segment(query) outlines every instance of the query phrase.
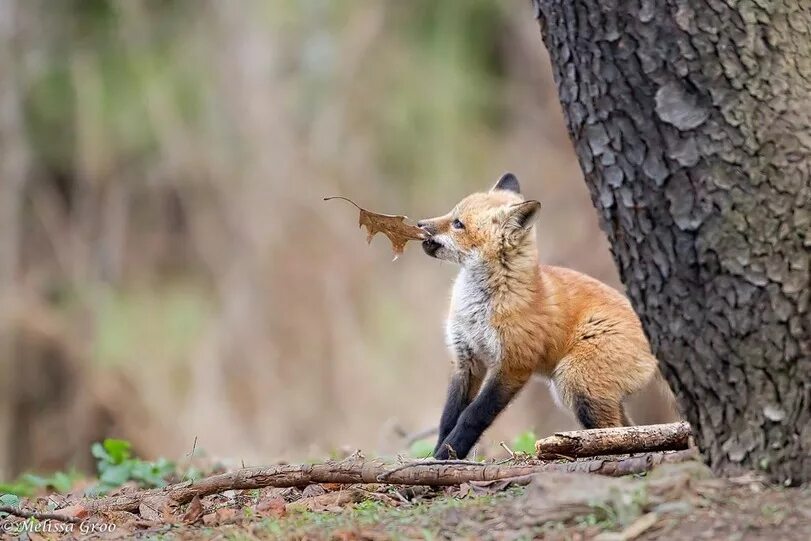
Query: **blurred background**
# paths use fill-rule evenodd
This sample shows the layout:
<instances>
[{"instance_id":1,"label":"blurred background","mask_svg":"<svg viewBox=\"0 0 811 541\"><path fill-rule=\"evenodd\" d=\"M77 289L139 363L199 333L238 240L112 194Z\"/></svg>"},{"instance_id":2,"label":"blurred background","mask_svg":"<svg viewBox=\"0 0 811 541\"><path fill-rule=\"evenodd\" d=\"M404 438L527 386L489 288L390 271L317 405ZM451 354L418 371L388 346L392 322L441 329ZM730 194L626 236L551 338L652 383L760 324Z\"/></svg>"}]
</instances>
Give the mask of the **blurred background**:
<instances>
[{"instance_id":1,"label":"blurred background","mask_svg":"<svg viewBox=\"0 0 811 541\"><path fill-rule=\"evenodd\" d=\"M544 262L569 266L619 285L566 132L539 31L528 4L493 0L282 0L227 2L212 0L1 0L0 9L0 475L5 478L21 471L90 466L89 444L106 436L129 438L140 455L178 457L196 447L250 464L321 457L348 447L380 453L400 452L407 435L436 425L443 404L450 359L443 342L443 321L455 267L427 258L414 243L395 264L386 240L379 236L367 247L353 208L342 202L322 202L324 195L345 195L372 210L417 218L442 214L469 192L487 189L506 169L517 173L526 194L545 205L538 232ZM575 426L572 419L555 409L542 382L534 382L484 437L483 448L530 428L540 433Z\"/></svg>"}]
</instances>

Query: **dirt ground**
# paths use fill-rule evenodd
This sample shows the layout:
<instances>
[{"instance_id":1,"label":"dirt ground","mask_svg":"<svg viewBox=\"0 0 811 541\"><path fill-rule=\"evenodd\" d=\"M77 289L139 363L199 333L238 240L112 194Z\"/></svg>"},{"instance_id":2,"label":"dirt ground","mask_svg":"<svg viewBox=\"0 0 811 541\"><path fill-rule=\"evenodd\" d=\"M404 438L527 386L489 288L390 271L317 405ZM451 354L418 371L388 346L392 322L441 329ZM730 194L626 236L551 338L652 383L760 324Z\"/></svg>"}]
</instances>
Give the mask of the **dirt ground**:
<instances>
[{"instance_id":1,"label":"dirt ground","mask_svg":"<svg viewBox=\"0 0 811 541\"><path fill-rule=\"evenodd\" d=\"M699 462L663 465L645 475L615 478L586 474L539 474L526 486L515 486L508 482L473 483L449 488L407 487L388 485L311 485L303 489L269 489L241 491L206 497L179 509L165 510L149 518L123 513L111 513L80 526L0 518L5 532L1 539L133 539L170 540L216 539L232 541L284 539L321 540L455 539L510 540L538 539L615 541L620 540L767 540L806 541L811 539L811 487L791 488L768 486L754 476L718 480Z\"/></svg>"}]
</instances>

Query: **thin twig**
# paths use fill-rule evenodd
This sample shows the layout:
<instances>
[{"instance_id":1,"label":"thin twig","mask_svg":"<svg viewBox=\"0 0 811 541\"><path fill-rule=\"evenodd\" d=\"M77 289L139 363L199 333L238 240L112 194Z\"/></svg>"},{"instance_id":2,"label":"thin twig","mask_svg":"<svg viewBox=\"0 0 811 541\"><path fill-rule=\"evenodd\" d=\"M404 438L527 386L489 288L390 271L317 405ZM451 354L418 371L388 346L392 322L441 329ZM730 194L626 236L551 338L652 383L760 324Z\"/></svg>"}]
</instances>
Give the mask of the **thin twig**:
<instances>
[{"instance_id":1,"label":"thin twig","mask_svg":"<svg viewBox=\"0 0 811 541\"><path fill-rule=\"evenodd\" d=\"M515 454L507 445L504 441L500 441L499 445L504 449L506 450L510 457L510 459L515 459Z\"/></svg>"},{"instance_id":2,"label":"thin twig","mask_svg":"<svg viewBox=\"0 0 811 541\"><path fill-rule=\"evenodd\" d=\"M186 465L186 473L183 477L187 477L189 472L191 469L192 460L194 459L194 455L196 448L198 437L195 435L192 448L189 454L186 455L188 459Z\"/></svg>"},{"instance_id":3,"label":"thin twig","mask_svg":"<svg viewBox=\"0 0 811 541\"><path fill-rule=\"evenodd\" d=\"M392 492L395 496L396 494L396 499L407 505L411 505L413 503L410 501L402 494L397 490L392 491Z\"/></svg>"},{"instance_id":4,"label":"thin twig","mask_svg":"<svg viewBox=\"0 0 811 541\"><path fill-rule=\"evenodd\" d=\"M496 481L470 481L470 485L476 486L485 487L494 483L498 483L511 484L521 486L527 485L532 479L536 474L529 474L523 475L503 478Z\"/></svg>"},{"instance_id":5,"label":"thin twig","mask_svg":"<svg viewBox=\"0 0 811 541\"><path fill-rule=\"evenodd\" d=\"M34 518L41 521L46 520L53 520L77 524L82 523L82 519L75 517L68 516L56 513L41 512L35 511L30 511L11 506L0 506L0 513L7 513L14 516L26 519L30 518Z\"/></svg>"},{"instance_id":6,"label":"thin twig","mask_svg":"<svg viewBox=\"0 0 811 541\"><path fill-rule=\"evenodd\" d=\"M342 196L332 196L328 197L324 197L323 199L324 201L328 201L334 199L340 199L346 201L350 203L360 210L364 210L363 209L350 199Z\"/></svg>"},{"instance_id":7,"label":"thin twig","mask_svg":"<svg viewBox=\"0 0 811 541\"><path fill-rule=\"evenodd\" d=\"M451 464L461 466L493 466L495 463L481 462L475 462L472 460L414 460L378 476L377 479L382 482L398 472L419 466L446 466Z\"/></svg>"},{"instance_id":8,"label":"thin twig","mask_svg":"<svg viewBox=\"0 0 811 541\"><path fill-rule=\"evenodd\" d=\"M188 457L193 458L195 452L198 439L197 435L196 437L195 435L192 448L189 454L185 455Z\"/></svg>"},{"instance_id":9,"label":"thin twig","mask_svg":"<svg viewBox=\"0 0 811 541\"><path fill-rule=\"evenodd\" d=\"M562 459L564 459L570 462L575 461L575 458L574 458L570 456L558 453L546 453L542 456L547 457L556 457Z\"/></svg>"},{"instance_id":10,"label":"thin twig","mask_svg":"<svg viewBox=\"0 0 811 541\"><path fill-rule=\"evenodd\" d=\"M379 493L370 491L365 489L360 490L370 499L387 503L391 505L400 505L402 502L398 499L393 497L386 493ZM405 505L412 505L406 499L405 501Z\"/></svg>"}]
</instances>

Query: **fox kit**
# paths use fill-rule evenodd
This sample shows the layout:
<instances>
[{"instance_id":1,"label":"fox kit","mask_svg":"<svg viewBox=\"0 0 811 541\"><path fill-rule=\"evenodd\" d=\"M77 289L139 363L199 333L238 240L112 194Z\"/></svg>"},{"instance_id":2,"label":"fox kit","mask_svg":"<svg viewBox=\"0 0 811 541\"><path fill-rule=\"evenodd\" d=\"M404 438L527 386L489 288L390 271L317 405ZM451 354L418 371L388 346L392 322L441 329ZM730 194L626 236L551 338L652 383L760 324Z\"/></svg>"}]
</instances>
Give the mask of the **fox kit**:
<instances>
[{"instance_id":1,"label":"fox kit","mask_svg":"<svg viewBox=\"0 0 811 541\"><path fill-rule=\"evenodd\" d=\"M664 385L640 323L628 300L613 288L573 270L539 264L533 227L539 215L540 202L523 199L517 178L507 172L488 193L474 193L457 204L449 214L416 223L430 235L422 244L427 255L462 266L454 284L446 330L447 341L456 361L441 419L434 457L445 460L452 453L464 458L478 439L534 373L548 378L556 403L571 409L583 428L613 427L631 424L623 406L623 400L655 378Z\"/></svg>"}]
</instances>

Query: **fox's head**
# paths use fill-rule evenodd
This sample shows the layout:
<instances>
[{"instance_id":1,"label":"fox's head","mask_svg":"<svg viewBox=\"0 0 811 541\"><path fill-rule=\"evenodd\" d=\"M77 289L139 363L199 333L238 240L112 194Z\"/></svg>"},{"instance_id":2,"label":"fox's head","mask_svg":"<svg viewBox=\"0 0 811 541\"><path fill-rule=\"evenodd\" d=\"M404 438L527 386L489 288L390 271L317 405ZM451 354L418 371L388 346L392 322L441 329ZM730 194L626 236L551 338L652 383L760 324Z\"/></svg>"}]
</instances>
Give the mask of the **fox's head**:
<instances>
[{"instance_id":1,"label":"fox's head","mask_svg":"<svg viewBox=\"0 0 811 541\"><path fill-rule=\"evenodd\" d=\"M512 173L505 173L489 192L471 194L458 203L447 215L421 220L416 224L431 236L422 243L424 251L430 256L467 266L478 262L499 261L512 254L524 252L536 246L532 228L537 219L541 204L537 201L524 199L520 192L519 182Z\"/></svg>"}]
</instances>

